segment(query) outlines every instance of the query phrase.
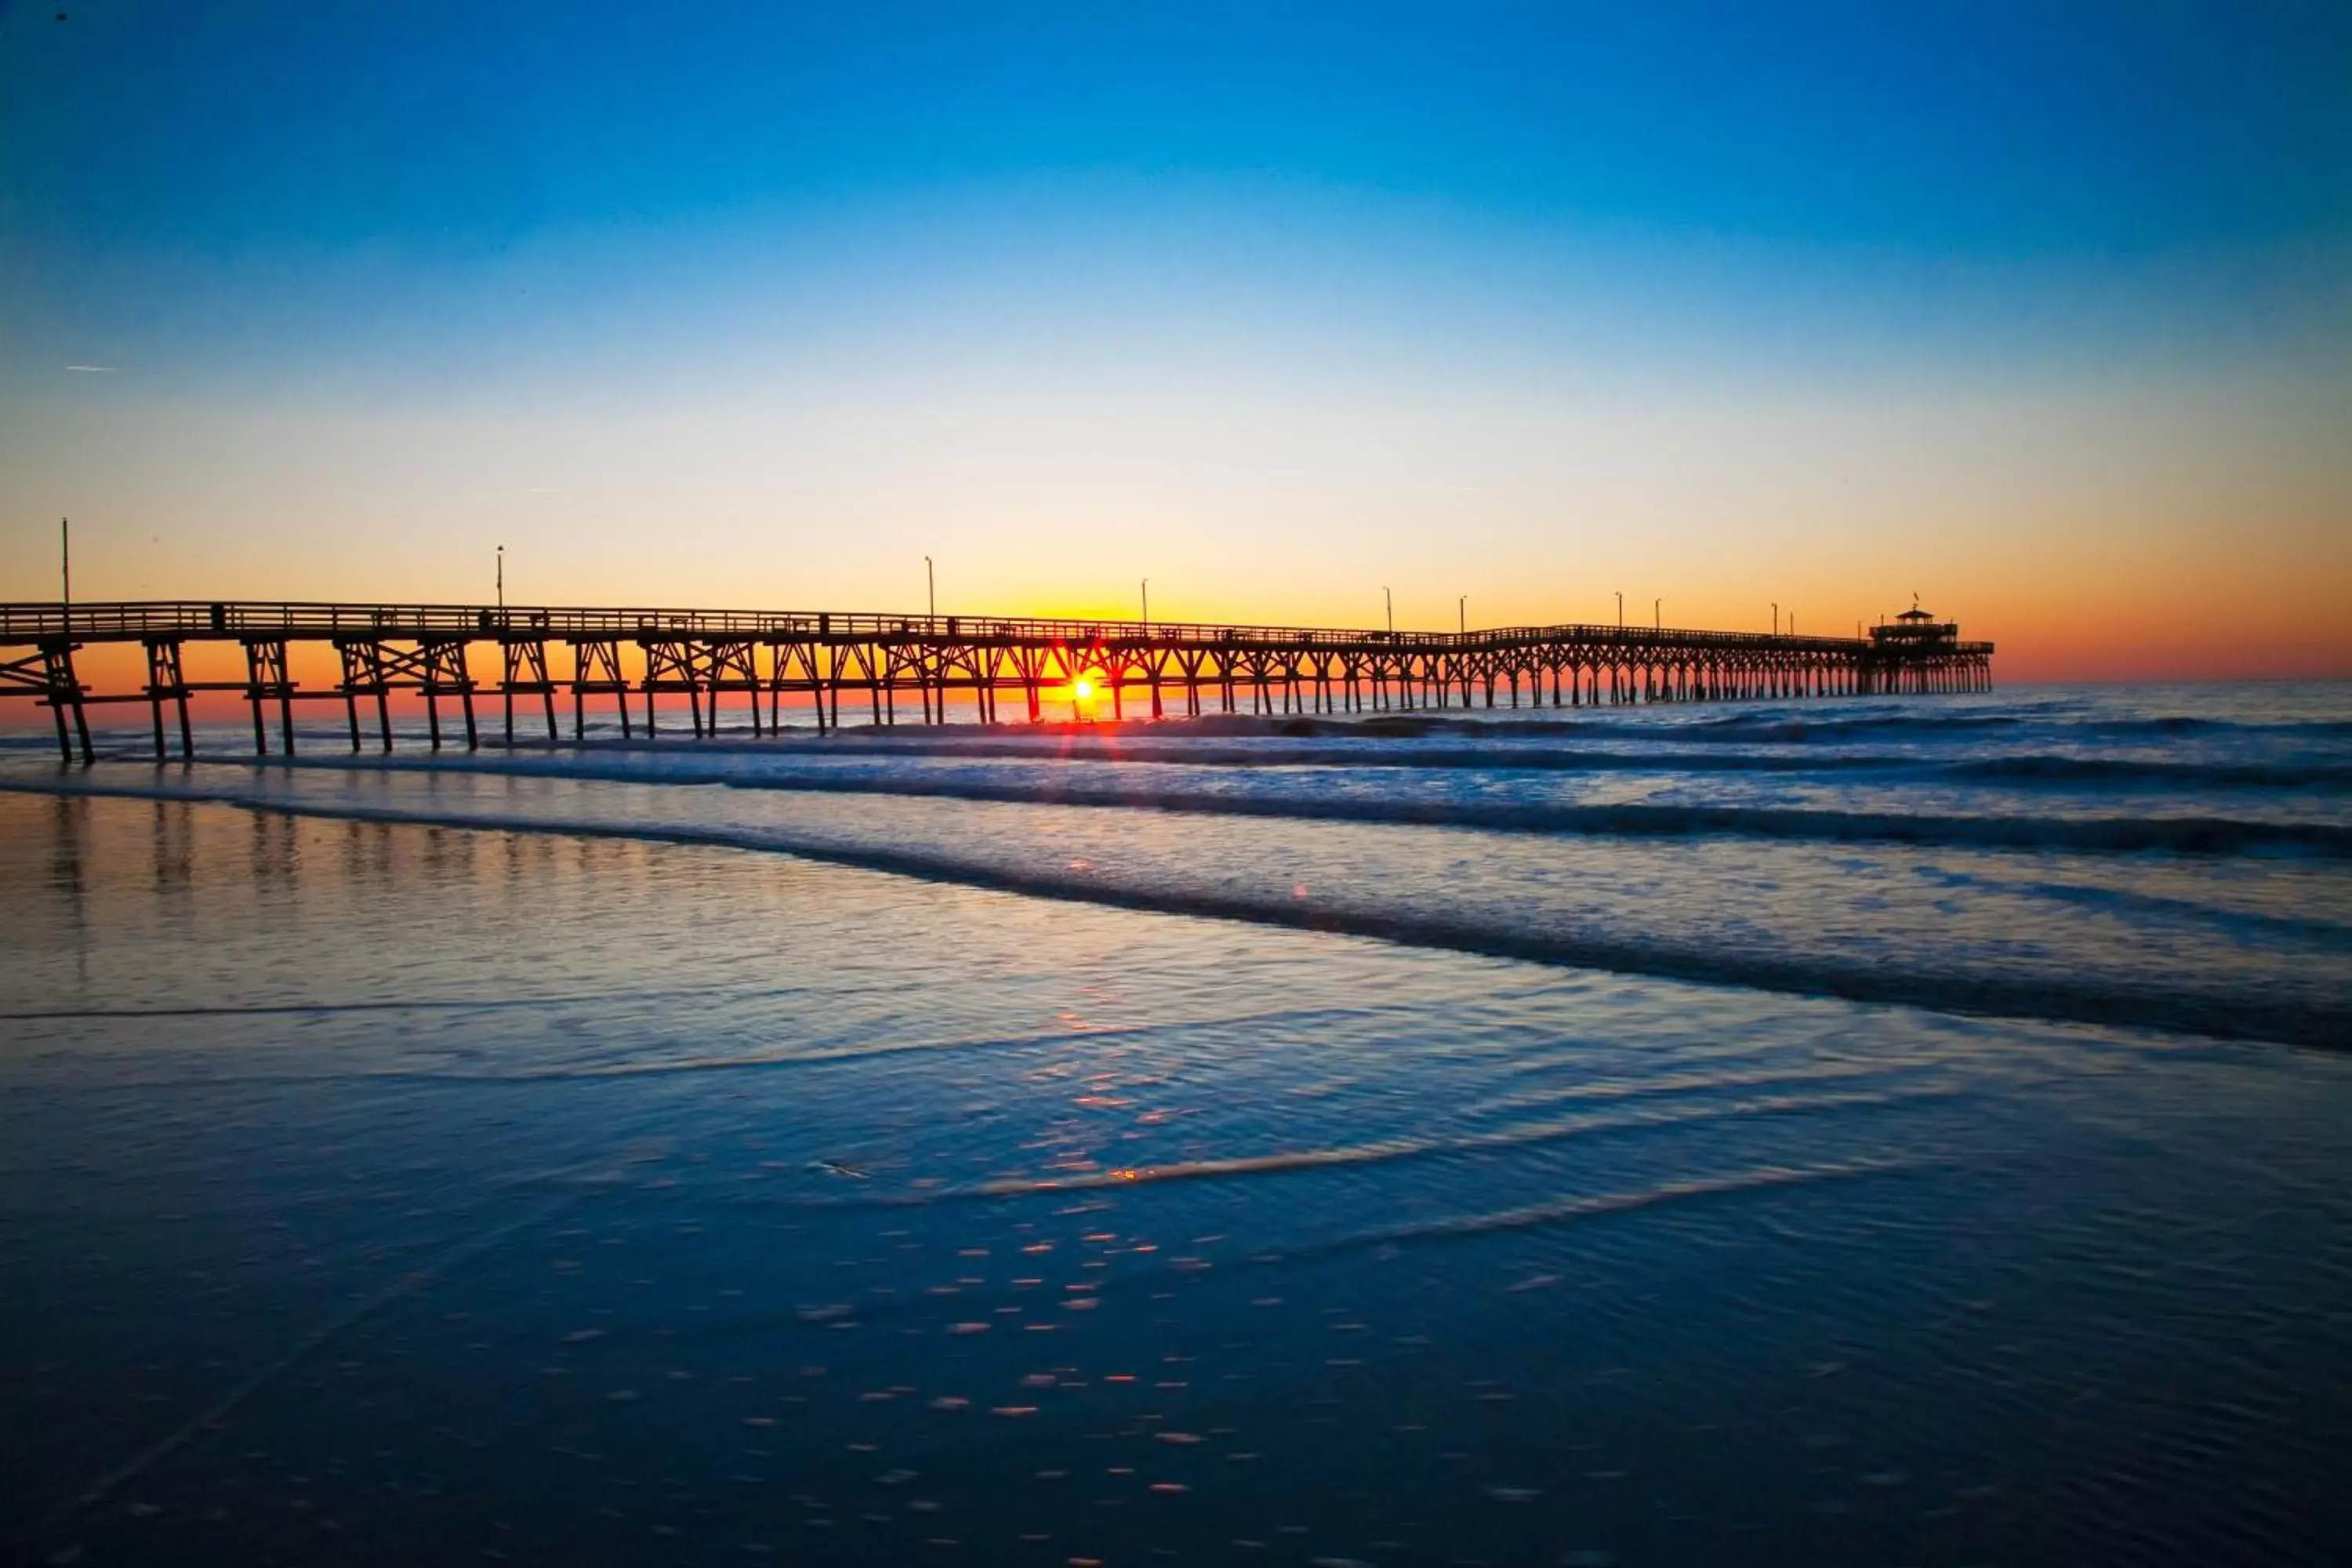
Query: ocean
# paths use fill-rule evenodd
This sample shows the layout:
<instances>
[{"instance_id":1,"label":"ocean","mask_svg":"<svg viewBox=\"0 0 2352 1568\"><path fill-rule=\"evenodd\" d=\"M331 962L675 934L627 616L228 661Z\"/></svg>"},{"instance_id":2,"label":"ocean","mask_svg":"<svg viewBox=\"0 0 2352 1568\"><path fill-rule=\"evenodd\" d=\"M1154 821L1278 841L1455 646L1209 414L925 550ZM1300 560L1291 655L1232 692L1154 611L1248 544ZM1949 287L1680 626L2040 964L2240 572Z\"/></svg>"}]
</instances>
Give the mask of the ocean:
<instances>
[{"instance_id":1,"label":"ocean","mask_svg":"<svg viewBox=\"0 0 2352 1568\"><path fill-rule=\"evenodd\" d=\"M0 1510L8 1547L30 1562L1634 1564L2340 1563L2352 1542L2352 685L2015 688L1976 696L1638 708L641 739L352 756L333 713L289 758L253 759L235 724L203 736L208 761L154 763L140 711L93 767L61 767L45 731L0 738Z\"/></svg>"}]
</instances>

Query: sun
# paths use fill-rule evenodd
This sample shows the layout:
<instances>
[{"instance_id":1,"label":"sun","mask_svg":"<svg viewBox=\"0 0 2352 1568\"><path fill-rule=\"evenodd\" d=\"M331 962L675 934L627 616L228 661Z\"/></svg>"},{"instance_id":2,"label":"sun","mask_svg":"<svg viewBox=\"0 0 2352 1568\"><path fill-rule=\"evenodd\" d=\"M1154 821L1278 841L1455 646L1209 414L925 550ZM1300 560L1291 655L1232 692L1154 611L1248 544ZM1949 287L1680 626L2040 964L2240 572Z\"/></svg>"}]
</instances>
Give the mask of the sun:
<instances>
[{"instance_id":1,"label":"sun","mask_svg":"<svg viewBox=\"0 0 2352 1568\"><path fill-rule=\"evenodd\" d=\"M1073 693L1076 699L1082 701L1091 700L1095 689L1092 681L1081 677L1073 683Z\"/></svg>"}]
</instances>

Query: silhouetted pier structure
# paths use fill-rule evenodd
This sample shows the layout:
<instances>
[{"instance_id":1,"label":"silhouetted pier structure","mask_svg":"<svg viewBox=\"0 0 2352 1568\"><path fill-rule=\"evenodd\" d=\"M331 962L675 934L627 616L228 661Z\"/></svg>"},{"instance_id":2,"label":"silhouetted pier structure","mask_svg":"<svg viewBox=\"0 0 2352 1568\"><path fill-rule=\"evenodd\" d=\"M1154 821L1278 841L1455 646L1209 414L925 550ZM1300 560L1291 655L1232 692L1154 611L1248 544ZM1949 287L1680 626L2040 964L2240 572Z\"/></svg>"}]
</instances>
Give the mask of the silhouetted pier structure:
<instances>
[{"instance_id":1,"label":"silhouetted pier structure","mask_svg":"<svg viewBox=\"0 0 2352 1568\"><path fill-rule=\"evenodd\" d=\"M0 604L0 696L26 696L53 710L61 752L91 758L87 708L111 703L148 704L159 758L173 729L184 757L195 754L188 700L200 690L236 691L250 704L256 751L268 754L272 717L284 752L293 752L296 701L341 703L354 751L371 731L386 752L393 744L389 694L419 692L435 750L449 722L479 745L478 697L498 698L506 740L514 741L517 705L559 741L558 697L569 694L574 737L583 736L591 703L613 703L625 735L635 733L630 698L641 694L646 732L656 733L657 698L684 697L695 735L718 732L723 699L737 699L755 734L781 728L789 699L829 731L863 709L874 725L896 724L906 703L927 723L944 722L950 695L961 694L992 724L1009 693L1033 722L1084 683L1118 720L1132 703L1151 715L1352 713L1529 704L1565 707L1989 690L1991 644L1959 641L1957 626L1915 609L1863 638L1571 624L1444 633L989 616L702 610L215 602ZM148 676L139 689L102 694L78 679L73 657L90 644L141 645ZM243 650L245 679L190 680L184 654L190 644L234 644ZM332 646L341 665L336 683L301 687L292 674L291 648L303 643Z\"/></svg>"}]
</instances>

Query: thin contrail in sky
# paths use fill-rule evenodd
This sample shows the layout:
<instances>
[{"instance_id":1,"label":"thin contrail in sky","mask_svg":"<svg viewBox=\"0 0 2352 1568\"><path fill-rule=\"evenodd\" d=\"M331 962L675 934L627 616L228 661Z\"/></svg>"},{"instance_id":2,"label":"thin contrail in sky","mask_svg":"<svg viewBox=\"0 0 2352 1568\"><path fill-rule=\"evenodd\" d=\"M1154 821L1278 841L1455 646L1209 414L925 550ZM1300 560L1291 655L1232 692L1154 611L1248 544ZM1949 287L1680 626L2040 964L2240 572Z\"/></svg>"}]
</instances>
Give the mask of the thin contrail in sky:
<instances>
[{"instance_id":1,"label":"thin contrail in sky","mask_svg":"<svg viewBox=\"0 0 2352 1568\"><path fill-rule=\"evenodd\" d=\"M92 364L84 364L75 363L63 367L69 372L76 372L107 374L120 374L120 367Z\"/></svg>"}]
</instances>

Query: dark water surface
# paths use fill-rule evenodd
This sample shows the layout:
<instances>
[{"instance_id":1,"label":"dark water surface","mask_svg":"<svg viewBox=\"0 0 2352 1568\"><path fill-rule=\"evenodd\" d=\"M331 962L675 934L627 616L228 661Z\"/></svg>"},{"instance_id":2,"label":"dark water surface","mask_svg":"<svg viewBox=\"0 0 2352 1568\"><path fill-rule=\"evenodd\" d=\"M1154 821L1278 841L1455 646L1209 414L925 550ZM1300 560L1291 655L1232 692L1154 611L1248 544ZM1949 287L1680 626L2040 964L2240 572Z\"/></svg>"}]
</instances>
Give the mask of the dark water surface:
<instances>
[{"instance_id":1,"label":"dark water surface","mask_svg":"<svg viewBox=\"0 0 2352 1568\"><path fill-rule=\"evenodd\" d=\"M385 768L314 746L300 765L56 763L24 747L0 771L0 1511L28 1562L1839 1563L2344 1562L2352 1513L2352 693L2310 688L2018 694L1429 726L1160 727L1100 737L958 732L646 750L604 744Z\"/></svg>"}]
</instances>

